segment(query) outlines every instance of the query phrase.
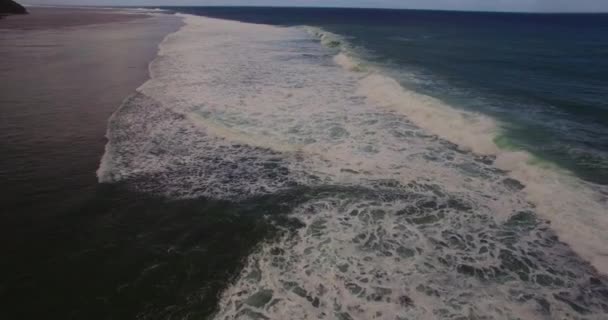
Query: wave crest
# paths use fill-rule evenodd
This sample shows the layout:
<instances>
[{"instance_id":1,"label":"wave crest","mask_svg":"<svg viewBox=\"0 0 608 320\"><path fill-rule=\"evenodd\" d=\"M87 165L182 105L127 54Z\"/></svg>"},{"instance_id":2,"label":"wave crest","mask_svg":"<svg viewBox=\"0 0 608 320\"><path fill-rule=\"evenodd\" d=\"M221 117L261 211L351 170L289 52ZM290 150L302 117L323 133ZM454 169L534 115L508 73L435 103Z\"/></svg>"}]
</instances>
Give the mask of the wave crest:
<instances>
[{"instance_id":1,"label":"wave crest","mask_svg":"<svg viewBox=\"0 0 608 320\"><path fill-rule=\"evenodd\" d=\"M494 165L503 170L508 171L512 177L524 183L527 199L537 205L539 213L553 222L552 226L562 239L574 247L576 251L590 261L596 268L608 274L608 255L603 244L608 242L608 235L599 230L608 227L608 204L608 187L584 181L576 177L570 172L555 165L539 165L534 156L525 151L502 148L496 143L501 133L501 124L483 114L456 109L435 98L417 93L402 86L399 82L384 74L380 67L368 68L369 72L359 81L359 92L379 106L391 108L403 113L417 125L440 137L456 144L461 148L479 154L492 156L495 160ZM336 57L336 63L348 70L353 70L353 60L340 52Z\"/></svg>"}]
</instances>

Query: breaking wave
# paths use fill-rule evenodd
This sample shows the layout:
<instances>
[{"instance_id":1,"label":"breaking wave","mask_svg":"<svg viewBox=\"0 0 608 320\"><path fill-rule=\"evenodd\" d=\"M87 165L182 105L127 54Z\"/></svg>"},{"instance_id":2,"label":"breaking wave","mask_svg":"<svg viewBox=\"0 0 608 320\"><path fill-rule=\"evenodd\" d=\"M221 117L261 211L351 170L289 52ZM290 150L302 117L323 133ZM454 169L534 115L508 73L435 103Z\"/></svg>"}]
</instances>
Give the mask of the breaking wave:
<instances>
[{"instance_id":1,"label":"breaking wave","mask_svg":"<svg viewBox=\"0 0 608 320\"><path fill-rule=\"evenodd\" d=\"M608 238L597 226L608 226L608 188L604 186L582 181L566 170L539 160L527 152L502 146L497 141L501 135L501 124L489 117L482 114L464 111L453 108L437 99L408 90L395 80L383 74L381 67L368 67L365 74L361 79L358 90L377 105L395 109L403 113L418 126L440 137L456 144L463 150L493 157L496 168L508 171L509 175L524 183L526 197L538 207L537 211L552 222L552 228L557 231L562 239L570 244L581 254L603 272L608 273L608 252L603 248ZM337 63L348 70L365 71L354 67L360 64L358 57L346 44L335 57ZM328 36L318 31L316 34L322 39L329 37L333 39L335 35Z\"/></svg>"},{"instance_id":2,"label":"breaking wave","mask_svg":"<svg viewBox=\"0 0 608 320\"><path fill-rule=\"evenodd\" d=\"M599 318L608 311L608 283L600 273L608 271L605 228L607 224L605 195L571 176L529 165L529 154L499 149L493 140L501 127L492 118L453 109L436 99L411 91L349 51L347 41L318 29L285 28L182 15L186 25L163 41L157 58L150 66L151 79L128 98L110 120L107 134L108 142L98 173L100 183L124 182L136 190L179 198L207 197L237 201L256 196L296 192L307 200L284 213L302 222L299 229L286 228L280 237L261 243L233 284L224 292L216 317L220 319L375 319L476 317L481 318Z\"/></svg>"}]
</instances>

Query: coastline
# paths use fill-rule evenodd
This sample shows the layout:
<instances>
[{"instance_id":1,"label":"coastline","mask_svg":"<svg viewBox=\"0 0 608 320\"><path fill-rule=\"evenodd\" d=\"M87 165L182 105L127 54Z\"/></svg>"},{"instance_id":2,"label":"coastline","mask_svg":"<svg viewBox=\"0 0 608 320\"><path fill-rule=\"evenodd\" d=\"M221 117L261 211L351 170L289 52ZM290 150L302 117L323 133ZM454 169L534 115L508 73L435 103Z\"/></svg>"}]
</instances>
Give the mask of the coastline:
<instances>
[{"instance_id":1,"label":"coastline","mask_svg":"<svg viewBox=\"0 0 608 320\"><path fill-rule=\"evenodd\" d=\"M355 57L333 52L334 45L322 46L302 30L188 15L159 15L126 14L104 10L96 18L56 24L32 23L29 29L0 30L0 50L8 58L0 68L13 83L0 90L0 108L11 117L0 123L0 131L9 141L0 151L9 156L0 160L0 177L6 181L8 213L0 215L0 249L8 253L0 271L13 276L0 284L0 298L8 302L7 318L80 318L101 319L166 318L315 318L368 319L403 314L422 319L475 313L526 318L561 315L602 313L607 279L600 268L554 232L561 225L542 215L543 206L530 203L525 193L536 186L501 169L501 158L481 157L482 151L462 150L447 132L433 132L435 121L423 122L438 114L434 102L359 64ZM502 164L519 163L517 156ZM453 310L434 310L440 305Z\"/></svg>"},{"instance_id":2,"label":"coastline","mask_svg":"<svg viewBox=\"0 0 608 320\"><path fill-rule=\"evenodd\" d=\"M96 287L95 269L83 267L83 261L69 261L67 251L80 251L84 247L96 248L95 239L82 236L81 230L100 228L108 212L101 203L108 202L98 185L95 173L104 149L107 120L123 101L150 77L148 65L157 55L160 41L181 27L181 19L168 14L129 13L124 9L108 10L28 7L30 15L10 16L0 20L0 74L5 81L0 89L0 110L3 115L0 125L0 134L4 137L0 149L3 156L0 160L0 187L3 191L3 209L0 215L0 249L5 252L0 270L13 276L0 283L0 296L11 307L1 312L11 318L60 317L83 306L78 297L70 293ZM54 283L70 277L81 277L73 283L64 284ZM33 298L37 299L37 308L30 308Z\"/></svg>"},{"instance_id":3,"label":"coastline","mask_svg":"<svg viewBox=\"0 0 608 320\"><path fill-rule=\"evenodd\" d=\"M6 184L11 186L8 198L18 203L22 194L38 194L30 187L38 185L49 185L51 181L59 181L76 177L87 181L86 186L97 182L94 175L104 144L103 139L108 118L135 89L149 79L149 64L158 54L158 45L166 35L178 29L181 19L166 15L125 14L120 11L115 12L90 10L73 20L69 18L75 14L74 9L37 8L26 16L11 17L0 22L0 42L2 46L2 76L6 79L12 79L1 89L3 98L0 102L3 113L7 115L0 127L0 131L11 138L6 142L10 148L4 154L2 175ZM64 165L76 156L81 160L69 171ZM26 162L41 174L18 170ZM29 147L33 150L31 154L19 154L12 150ZM26 29L14 25L25 21ZM42 117L38 113L38 108L45 108ZM78 167L81 162L87 162L82 168Z\"/></svg>"},{"instance_id":4,"label":"coastline","mask_svg":"<svg viewBox=\"0 0 608 320\"><path fill-rule=\"evenodd\" d=\"M521 183L527 201L535 205L540 217L549 221L560 240L566 243L600 273L606 274L608 267L605 251L602 246L603 237L596 232L588 232L580 230L592 230L597 225L606 225L606 219L597 213L602 212L601 194L590 184L569 173L545 168L531 164L533 156L526 151L501 149L493 140L500 130L496 120L488 116L457 109L439 100L404 87L377 68L363 65L361 59L338 44L339 53L333 58L337 65L361 77L359 92L381 108L393 109L407 116L412 122L429 133L434 134L457 145L464 150L481 157L487 157L493 161L493 165ZM226 129L197 115L191 115L193 123L200 123L207 131L215 131L219 135L224 135L242 143L289 153L306 152L306 148L273 142L265 143ZM330 43L348 43L343 39L320 30L311 34L320 39L323 45L332 50ZM111 155L107 152L102 160L98 175L101 182L110 182L115 179L109 177ZM244 22L185 14L181 14L186 19L224 22L226 24L249 24ZM496 210L494 218L500 221L506 221L513 214L507 210ZM153 78L141 85L143 89L154 82ZM450 126L443 125L451 119ZM260 24L258 26L271 27L270 25ZM556 198L556 194L562 195Z\"/></svg>"}]
</instances>

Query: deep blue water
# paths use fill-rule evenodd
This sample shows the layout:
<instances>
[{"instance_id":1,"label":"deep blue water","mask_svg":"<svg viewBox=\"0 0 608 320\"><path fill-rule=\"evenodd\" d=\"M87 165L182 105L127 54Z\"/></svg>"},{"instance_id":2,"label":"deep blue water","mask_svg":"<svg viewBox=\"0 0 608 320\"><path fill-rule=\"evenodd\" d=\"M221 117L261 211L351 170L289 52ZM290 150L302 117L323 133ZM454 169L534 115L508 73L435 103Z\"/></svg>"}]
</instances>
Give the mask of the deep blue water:
<instances>
[{"instance_id":1,"label":"deep blue water","mask_svg":"<svg viewBox=\"0 0 608 320\"><path fill-rule=\"evenodd\" d=\"M527 150L540 159L554 163L573 172L587 180L603 184L608 184L608 71L608 14L530 14L451 12L372 9L231 7L175 7L170 9L180 12L257 23L290 26L306 25L318 27L344 37L354 51L370 63L384 68L404 86L440 99L453 106L487 114L502 122L502 131L495 139L500 146Z\"/></svg>"}]
</instances>

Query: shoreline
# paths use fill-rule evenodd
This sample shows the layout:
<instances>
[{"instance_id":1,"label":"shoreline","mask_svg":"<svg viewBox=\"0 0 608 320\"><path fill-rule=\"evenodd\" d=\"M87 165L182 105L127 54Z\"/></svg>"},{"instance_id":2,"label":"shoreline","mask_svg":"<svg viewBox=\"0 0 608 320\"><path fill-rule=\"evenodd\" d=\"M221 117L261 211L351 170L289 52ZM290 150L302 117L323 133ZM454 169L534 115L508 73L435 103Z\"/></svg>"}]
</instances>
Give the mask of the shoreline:
<instances>
[{"instance_id":1,"label":"shoreline","mask_svg":"<svg viewBox=\"0 0 608 320\"><path fill-rule=\"evenodd\" d=\"M530 163L534 158L533 154L522 150L510 150L501 148L494 143L493 139L499 131L494 118L480 114L475 114L457 109L442 101L401 86L398 82L382 73L379 69L368 71L351 70L350 66L358 64L349 60L344 63L336 62L343 68L358 74L365 74L362 91L380 106L387 106L404 114L421 128L472 152L478 156L495 158L493 166L509 173L510 177L522 182L522 188L527 200L537 206L539 216L551 222L552 230L580 256L600 273L606 274L608 267L608 261L601 246L600 235L593 232L584 232L581 236L580 230L591 228L593 224L589 219L602 218L593 214L601 211L602 204L597 200L598 192L586 181L574 175L534 165ZM246 24L250 23L233 20L187 14L181 14L185 18L203 19ZM452 127L442 128L438 119L455 119L457 130ZM585 218L572 216L580 208L587 208ZM400 102L417 99L417 103L414 108ZM100 181L111 181L106 178L102 179L104 169L99 166ZM508 220L510 214L494 217L499 220ZM354 59L340 51L336 57ZM560 194L558 206L554 204L555 199L554 194ZM214 128L210 122L204 122L207 127ZM468 117L477 119L477 123L468 120ZM105 156L100 163L109 162ZM258 24L262 26L274 27L268 24ZM580 206L581 202L585 202L588 206ZM280 150L289 150L286 146ZM241 138L241 142L249 140ZM584 200L578 199L577 194ZM378 88L382 90L379 95Z\"/></svg>"},{"instance_id":2,"label":"shoreline","mask_svg":"<svg viewBox=\"0 0 608 320\"><path fill-rule=\"evenodd\" d=\"M13 210L22 210L25 203L27 208L48 206L55 195L76 188L94 189L97 182L95 174L104 149L108 119L124 101L151 77L149 66L157 57L160 43L170 34L178 30L183 24L181 19L171 15L145 14L132 14L119 10L85 10L87 14L70 19L76 12L71 9L46 8L42 10L32 10L30 14L0 20L0 51L4 57L0 64L0 75L9 80L0 90L0 110L8 116L0 123L0 133L7 137L0 174L9 191L6 219L17 221L23 219L9 212ZM38 206L22 198L31 194L42 202ZM65 168L64 163L76 160L74 168ZM67 181L54 185L53 181L76 180L76 186ZM39 115L39 107L45 111ZM21 148L29 152L20 153Z\"/></svg>"},{"instance_id":3,"label":"shoreline","mask_svg":"<svg viewBox=\"0 0 608 320\"><path fill-rule=\"evenodd\" d=\"M515 289L540 290L528 287L529 281L543 282L544 275L571 273L561 277L555 287L578 291L563 284L577 277L602 277L586 256L558 239L545 217L526 198L525 186L472 152L453 151L455 146L431 135L410 117L392 111L401 101L422 110L421 96L406 91L393 81L373 76L371 80L331 63L331 49L311 44L305 33L293 29L188 15L185 27L172 38L155 69L155 76L140 91L160 104L149 109L144 98L132 102L116 120L116 173L135 188L176 199L204 197L243 201L260 196L272 197L291 190L274 177L266 183L264 169L256 166L270 156L278 158L271 168L289 167L285 172L290 185L310 186L312 196L323 199L290 212L288 216L305 225L284 238L264 244L248 258L248 264L234 283L223 293L218 318L239 317L262 293L265 301L277 300L264 309L266 318L290 318L287 312L295 305L312 318L326 306L323 301L342 301L360 305L356 296L368 286L368 281L357 282L356 275L371 274L379 263L386 267L386 282L373 282L393 301L402 300L401 293L419 303L424 298L393 284L423 285L446 276L451 278L438 286L451 294L463 287L473 286L472 295L489 288L507 309L511 308L508 292ZM359 247L370 234L389 237L394 232L391 244L381 243L390 253L376 255ZM461 252L447 244L449 254L442 255L442 246L436 246L435 237L450 242L449 234L469 238L472 247ZM319 196L314 189L336 185L366 189L353 199L337 190ZM296 159L290 159L290 153L271 147L298 142L302 136L311 138ZM400 225L402 217L426 211L441 212L418 228L413 219ZM517 270L510 261L532 261L510 282L503 282L507 273ZM376 205L372 201L392 191L408 194L403 203L393 198ZM390 251L410 229L414 233L403 242L403 248L416 246L418 251ZM442 256L440 271L427 271L422 261L432 261L436 255ZM545 294L559 314L568 310L548 290ZM375 93L377 100L349 99L363 85L366 96ZM358 286L351 299L342 299L350 288L343 286L345 282ZM206 160L216 156L207 150L222 150L217 167ZM241 143L246 138L270 147L252 150L250 143ZM366 304L360 318L371 318L374 305ZM387 127L406 131L397 135L382 135ZM503 232L507 230L514 243L502 243ZM474 250L489 243L495 253ZM433 200L399 212L426 197ZM310 303L293 300L291 289ZM378 225L363 211L378 213ZM442 258L453 255L461 256L462 260L450 262ZM390 179L391 184L378 186L371 181ZM309 56L323 57L318 65L310 63ZM415 261L396 265L394 257ZM467 275L487 279L483 286ZM315 301L314 291L322 291L326 296ZM275 255L288 263L273 265ZM484 305L469 297L462 303ZM249 164L241 159L254 157L258 162ZM435 301L424 306L428 310L442 302ZM245 171L259 173L249 181ZM560 269L553 273L554 261L559 261ZM284 42L290 43L288 60ZM431 191L419 184L432 183ZM222 139L205 140L207 136L216 136ZM451 200L437 206L445 196ZM430 208L448 207L447 212ZM362 223L350 222L355 215ZM317 179L307 180L311 171ZM414 123L399 122L403 117ZM542 250L543 256L535 255L536 250ZM364 123L362 130L354 123Z\"/></svg>"},{"instance_id":4,"label":"shoreline","mask_svg":"<svg viewBox=\"0 0 608 320\"><path fill-rule=\"evenodd\" d=\"M160 56L162 50L162 46L170 36L178 32L186 25L184 18L176 15L171 15L180 21L180 26L175 30L166 34L158 43L156 56L147 63L147 78L130 94L125 97L118 106L106 120L107 128L104 136L106 140L103 153L99 159L99 164L95 172L95 174L100 184L107 182L111 182L111 179L106 181L103 177L105 171L109 171L108 165L109 166L111 154L111 138L110 140L112 122L117 115L129 100L132 99L139 94L139 90L146 85L146 83L154 78L152 67L155 62Z\"/></svg>"},{"instance_id":5,"label":"shoreline","mask_svg":"<svg viewBox=\"0 0 608 320\"><path fill-rule=\"evenodd\" d=\"M15 318L62 317L70 310L83 307L79 298L70 294L96 286L95 269L87 268L86 260L64 261L69 256L87 248L97 250L95 239L82 235L81 230L105 227L108 213L101 204L108 202L104 189L98 185L95 173L104 150L107 121L125 99L150 78L148 66L157 56L160 43L166 35L178 30L182 20L169 15L127 14L119 10L111 13L88 9L84 15L69 9L37 8L28 15L8 17L0 21L0 76L7 80L0 89L0 110L3 115L0 126L3 143L0 147L0 187L3 191L3 209L0 215L0 249L5 253L0 271L16 275L2 281L0 295L11 307L3 312ZM53 279L68 279L78 275L82 278L59 286ZM31 297L48 296L38 302L38 308L30 308ZM114 235L108 235L105 241L113 241ZM28 277L27 283L21 281L21 276ZM55 291L53 296L48 294L50 290Z\"/></svg>"},{"instance_id":6,"label":"shoreline","mask_svg":"<svg viewBox=\"0 0 608 320\"><path fill-rule=\"evenodd\" d=\"M13 16L0 21L0 42L4 58L0 64L2 76L10 81L0 89L1 96L0 107L7 117L0 125L0 132L14 139L5 142L13 148L25 148L31 146L33 156L43 154L51 159L65 159L56 164L58 172L66 171L62 163L83 151L96 148L106 132L107 120L127 97L150 78L149 64L158 56L159 45L167 35L177 31L182 25L181 19L170 15L132 14L119 10L86 10L86 15L71 9L44 8L23 16ZM49 164L41 163L39 159L29 159L31 155L13 154L9 149L4 160L6 171L0 174L19 183L11 189L29 189L36 176L26 177L29 173L10 170L24 161L30 161L40 166L41 176L51 177L56 175L42 169ZM85 176L90 174L95 182L95 167L77 170L78 175ZM76 142L79 146L79 150L71 150L65 145ZM39 107L45 108L46 118L37 116ZM15 125L34 129L16 131ZM97 164L101 155L98 150L97 160L86 160ZM50 146L41 147L36 144L43 141ZM15 191L15 199L19 199L19 192ZM76 173L71 170L70 177ZM87 151L87 158L92 157Z\"/></svg>"},{"instance_id":7,"label":"shoreline","mask_svg":"<svg viewBox=\"0 0 608 320\"><path fill-rule=\"evenodd\" d=\"M548 193L544 188L518 182L496 162L450 142L450 133L468 128L433 133L434 123L454 121L450 110L413 91L378 71L362 74L348 55L338 55L300 30L185 14L141 16L103 10L95 19L64 21L57 16L70 16L73 10L61 11L30 25L32 29L0 29L0 74L11 81L0 90L0 111L8 116L0 122L0 133L7 137L7 145L0 145L0 172L9 210L0 215L0 249L6 253L0 272L13 275L0 283L0 299L7 301L9 318L76 318L111 319L200 317L218 319L251 317L271 319L333 317L347 319L392 318L398 314L420 319L440 315L452 318L475 313L516 318L567 317L575 312L592 317L606 310L604 300L608 278L588 259L556 234L562 221L548 222L540 211L546 209L527 200L528 191ZM445 110L445 121L423 122ZM89 21L105 21L99 24L78 24ZM505 164L520 163L514 156Z\"/></svg>"}]
</instances>

